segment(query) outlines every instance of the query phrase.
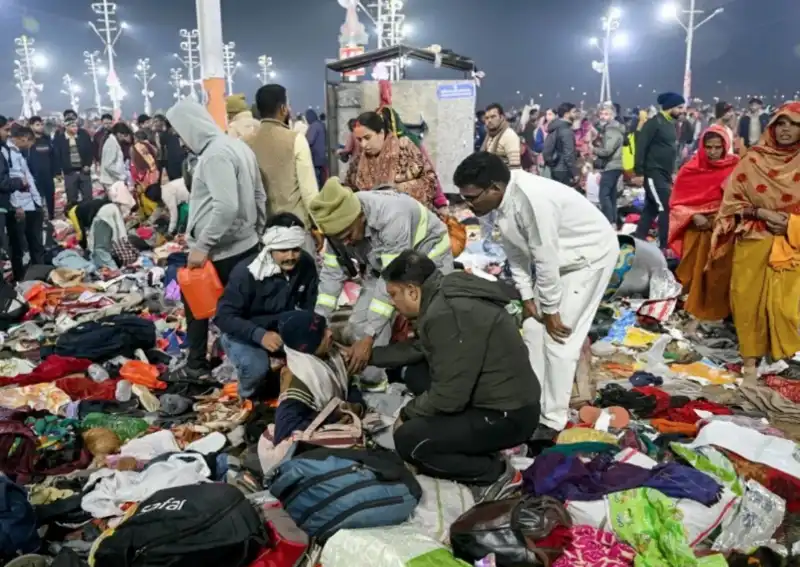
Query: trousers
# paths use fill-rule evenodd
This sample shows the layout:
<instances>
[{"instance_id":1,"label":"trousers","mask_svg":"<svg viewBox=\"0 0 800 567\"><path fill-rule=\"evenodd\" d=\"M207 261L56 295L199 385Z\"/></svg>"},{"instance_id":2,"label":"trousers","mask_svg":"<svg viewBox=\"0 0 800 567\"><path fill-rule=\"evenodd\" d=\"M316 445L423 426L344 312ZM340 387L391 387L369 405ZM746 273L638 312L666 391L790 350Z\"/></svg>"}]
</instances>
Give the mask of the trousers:
<instances>
[{"instance_id":1,"label":"trousers","mask_svg":"<svg viewBox=\"0 0 800 567\"><path fill-rule=\"evenodd\" d=\"M488 485L496 482L505 470L505 463L499 451L512 448L525 442L532 436L539 422L539 404L511 411L499 411L475 408L469 408L458 414L433 416L411 419L403 423L394 433L395 448L402 458L416 467L419 473L438 478L474 485Z\"/></svg>"},{"instance_id":2,"label":"trousers","mask_svg":"<svg viewBox=\"0 0 800 567\"><path fill-rule=\"evenodd\" d=\"M634 236L642 240L646 240L653 222L657 219L658 225L658 232L659 246L663 251L667 247L669 227L669 204L672 182L670 177L666 174L655 174L644 177L645 195L645 203Z\"/></svg>"},{"instance_id":3,"label":"trousers","mask_svg":"<svg viewBox=\"0 0 800 567\"><path fill-rule=\"evenodd\" d=\"M41 208L34 211L26 211L24 220L18 220L13 210L4 214L0 214L0 232L7 232L7 242L12 269L13 278L16 283L24 280L25 273L24 256L26 248L26 242L30 258L29 265L44 264L43 229L44 212Z\"/></svg>"},{"instance_id":4,"label":"trousers","mask_svg":"<svg viewBox=\"0 0 800 567\"><path fill-rule=\"evenodd\" d=\"M199 320L194 318L188 303L182 295L182 300L185 307L187 326L187 341L189 345L189 351L187 365L191 370L205 370L208 366L207 358L209 321L205 319ZM228 280L233 269L240 261L253 255L258 251L256 246L244 253L212 262L223 286L227 285Z\"/></svg>"},{"instance_id":5,"label":"trousers","mask_svg":"<svg viewBox=\"0 0 800 567\"><path fill-rule=\"evenodd\" d=\"M243 343L224 333L221 337L221 343L226 355L236 370L239 383L238 390L239 396L244 399L252 398L258 393L269 391L272 395L267 395L268 398L275 398L280 392L280 376L271 369L269 352L257 345Z\"/></svg>"},{"instance_id":6,"label":"trousers","mask_svg":"<svg viewBox=\"0 0 800 567\"><path fill-rule=\"evenodd\" d=\"M64 178L65 190L67 197L68 204L78 203L80 201L87 201L92 199L92 183L90 174L79 171L74 171L65 173Z\"/></svg>"},{"instance_id":7,"label":"trousers","mask_svg":"<svg viewBox=\"0 0 800 567\"><path fill-rule=\"evenodd\" d=\"M601 210L606 218L616 227L618 221L617 198L617 186L623 170L610 170L601 172L599 187L599 200Z\"/></svg>"},{"instance_id":8,"label":"trousers","mask_svg":"<svg viewBox=\"0 0 800 567\"><path fill-rule=\"evenodd\" d=\"M362 339L366 336L365 330L370 304L375 294L375 289L379 279L365 276L358 299L349 318L345 333L347 342L352 342ZM372 366L368 366L361 373L361 383L363 388L372 391L380 391L384 390L388 382L386 370ZM374 338L373 347L386 346L390 343L392 328L392 319Z\"/></svg>"},{"instance_id":9,"label":"trousers","mask_svg":"<svg viewBox=\"0 0 800 567\"><path fill-rule=\"evenodd\" d=\"M544 325L533 318L526 319L523 324L523 338L528 348L531 365L541 383L541 423L555 430L563 430L567 423L570 398L582 347L588 335L593 320L609 282L619 255L618 246L614 240L614 245L601 260L584 269L561 275L562 295L559 311L562 322L572 330L570 337L563 343L559 343L548 334Z\"/></svg>"}]
</instances>

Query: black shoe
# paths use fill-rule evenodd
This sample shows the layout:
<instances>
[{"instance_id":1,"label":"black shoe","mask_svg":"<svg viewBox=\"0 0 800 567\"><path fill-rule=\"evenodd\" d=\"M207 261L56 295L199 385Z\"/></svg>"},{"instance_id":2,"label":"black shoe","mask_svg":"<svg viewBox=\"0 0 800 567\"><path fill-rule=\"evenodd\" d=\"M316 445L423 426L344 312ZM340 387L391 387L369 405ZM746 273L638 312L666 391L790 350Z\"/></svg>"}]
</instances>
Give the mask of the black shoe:
<instances>
[{"instance_id":1,"label":"black shoe","mask_svg":"<svg viewBox=\"0 0 800 567\"><path fill-rule=\"evenodd\" d=\"M202 384L204 385L215 382L211 373L207 368L196 369L185 365L172 371L166 372L162 378L165 382L176 383Z\"/></svg>"},{"instance_id":2,"label":"black shoe","mask_svg":"<svg viewBox=\"0 0 800 567\"><path fill-rule=\"evenodd\" d=\"M510 497L522 486L522 474L513 467L508 459L504 458L504 470L498 480L487 486L474 486L471 488L476 504L483 502L499 500Z\"/></svg>"},{"instance_id":3,"label":"black shoe","mask_svg":"<svg viewBox=\"0 0 800 567\"><path fill-rule=\"evenodd\" d=\"M530 440L530 441L539 442L543 441L548 442L553 442L559 434L560 432L545 425L540 424L535 431Z\"/></svg>"}]
</instances>

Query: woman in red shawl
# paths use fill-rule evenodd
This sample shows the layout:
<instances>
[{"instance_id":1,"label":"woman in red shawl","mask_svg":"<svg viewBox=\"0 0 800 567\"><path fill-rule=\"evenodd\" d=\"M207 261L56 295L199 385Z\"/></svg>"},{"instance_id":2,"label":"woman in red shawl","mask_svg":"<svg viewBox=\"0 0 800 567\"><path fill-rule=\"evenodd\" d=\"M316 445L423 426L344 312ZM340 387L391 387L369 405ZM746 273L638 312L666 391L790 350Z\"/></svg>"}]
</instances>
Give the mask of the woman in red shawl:
<instances>
[{"instance_id":1,"label":"woman in red shawl","mask_svg":"<svg viewBox=\"0 0 800 567\"><path fill-rule=\"evenodd\" d=\"M723 185L739 161L738 156L728 154L732 142L725 128L714 124L702 134L698 151L680 170L675 181L670 201L670 228L667 246L682 258L675 274L688 293L684 309L702 321L725 319L730 313L729 293L732 259L730 255L709 264L707 270L713 224L723 199Z\"/></svg>"}]
</instances>

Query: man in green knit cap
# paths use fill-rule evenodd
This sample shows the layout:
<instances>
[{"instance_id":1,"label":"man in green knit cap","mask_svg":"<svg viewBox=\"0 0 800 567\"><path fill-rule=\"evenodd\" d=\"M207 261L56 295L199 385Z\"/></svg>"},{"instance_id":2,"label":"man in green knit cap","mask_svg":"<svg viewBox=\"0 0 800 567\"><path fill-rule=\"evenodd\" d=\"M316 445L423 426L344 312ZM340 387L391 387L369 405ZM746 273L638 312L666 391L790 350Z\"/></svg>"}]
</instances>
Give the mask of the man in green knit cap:
<instances>
[{"instance_id":1,"label":"man in green knit cap","mask_svg":"<svg viewBox=\"0 0 800 567\"><path fill-rule=\"evenodd\" d=\"M336 254L329 241L325 245L316 312L329 318L335 309L345 283L356 270L361 274L361 292L349 321L348 333L354 342L347 353L350 373L362 373L362 387L374 391L383 389L386 385L385 371L368 366L373 347L387 345L391 337L391 330L395 312L380 273L404 250L413 249L428 256L445 275L453 270L453 260L447 228L435 214L410 196L394 191L389 188L357 193L343 186L337 177L328 180L320 192L311 202L310 213L318 228L332 241L340 244L343 253ZM349 269L343 262L352 263L353 269Z\"/></svg>"}]
</instances>

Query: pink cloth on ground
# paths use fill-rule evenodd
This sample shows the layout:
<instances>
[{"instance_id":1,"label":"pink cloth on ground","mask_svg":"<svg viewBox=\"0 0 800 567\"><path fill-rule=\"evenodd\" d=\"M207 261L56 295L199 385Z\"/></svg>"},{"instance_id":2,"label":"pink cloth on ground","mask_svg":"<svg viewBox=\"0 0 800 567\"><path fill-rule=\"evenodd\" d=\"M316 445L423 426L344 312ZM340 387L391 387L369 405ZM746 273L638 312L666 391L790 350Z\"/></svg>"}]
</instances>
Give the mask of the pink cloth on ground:
<instances>
[{"instance_id":1,"label":"pink cloth on ground","mask_svg":"<svg viewBox=\"0 0 800 567\"><path fill-rule=\"evenodd\" d=\"M613 533L597 529L590 526L580 525L569 528L573 538L571 544L566 548L561 556L553 563L553 567L629 567L634 565L635 550L626 544L619 541Z\"/></svg>"}]
</instances>

